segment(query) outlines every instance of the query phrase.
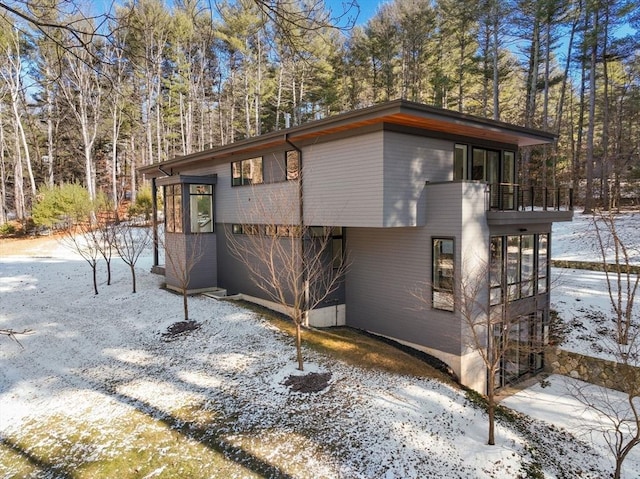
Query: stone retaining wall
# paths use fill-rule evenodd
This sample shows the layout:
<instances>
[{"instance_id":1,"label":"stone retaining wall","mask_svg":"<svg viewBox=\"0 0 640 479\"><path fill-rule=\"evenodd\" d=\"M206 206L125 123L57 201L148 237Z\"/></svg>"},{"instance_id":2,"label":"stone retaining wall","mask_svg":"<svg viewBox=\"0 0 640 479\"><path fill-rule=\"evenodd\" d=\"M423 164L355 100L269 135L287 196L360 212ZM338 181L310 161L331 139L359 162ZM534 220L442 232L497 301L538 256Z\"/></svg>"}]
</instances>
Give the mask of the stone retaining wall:
<instances>
[{"instance_id":1,"label":"stone retaining wall","mask_svg":"<svg viewBox=\"0 0 640 479\"><path fill-rule=\"evenodd\" d=\"M560 374L601 386L622 391L628 390L630 384L640 385L640 368L630 366L607 360L587 356L555 348L548 348L545 354L546 363L545 370L551 373Z\"/></svg>"}]
</instances>

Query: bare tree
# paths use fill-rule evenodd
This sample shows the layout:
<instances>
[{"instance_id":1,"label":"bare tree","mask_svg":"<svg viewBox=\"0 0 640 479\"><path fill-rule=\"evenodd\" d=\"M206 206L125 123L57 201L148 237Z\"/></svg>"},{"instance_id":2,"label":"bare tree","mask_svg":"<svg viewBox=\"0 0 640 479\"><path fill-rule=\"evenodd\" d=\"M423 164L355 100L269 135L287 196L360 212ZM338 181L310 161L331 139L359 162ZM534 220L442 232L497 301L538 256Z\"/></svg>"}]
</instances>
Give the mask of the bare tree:
<instances>
[{"instance_id":1,"label":"bare tree","mask_svg":"<svg viewBox=\"0 0 640 479\"><path fill-rule=\"evenodd\" d=\"M121 259L129 266L132 279L132 292L136 294L136 281L135 266L139 258L151 242L151 235L149 229L136 227L129 222L121 222L116 228L114 245L117 252Z\"/></svg>"},{"instance_id":2,"label":"bare tree","mask_svg":"<svg viewBox=\"0 0 640 479\"><path fill-rule=\"evenodd\" d=\"M94 294L98 295L97 278L97 267L99 256L101 255L102 241L100 231L92 223L88 217L71 226L65 232L63 242L66 246L79 254L91 267L93 280Z\"/></svg>"},{"instance_id":3,"label":"bare tree","mask_svg":"<svg viewBox=\"0 0 640 479\"><path fill-rule=\"evenodd\" d=\"M608 212L594 213L592 221L595 229L598 246L606 278L607 290L614 315L614 321L616 325L616 339L619 344L624 345L628 343L630 329L634 323L634 303L640 280L640 274L634 269L630 259L634 252L632 246L627 246L619 234L616 225L615 215L610 211Z\"/></svg>"},{"instance_id":4,"label":"bare tree","mask_svg":"<svg viewBox=\"0 0 640 479\"><path fill-rule=\"evenodd\" d=\"M601 434L614 460L615 466L613 477L618 479L622 478L623 466L625 460L633 449L640 444L640 330L636 322L629 330L626 344L620 344L617 339L617 331L611 331L602 335L599 339L598 348L602 349L617 361L616 380L618 392L604 387L581 383L572 383L569 387L573 396L589 410L596 413L599 420L597 424L589 427L591 433Z\"/></svg>"},{"instance_id":5,"label":"bare tree","mask_svg":"<svg viewBox=\"0 0 640 479\"><path fill-rule=\"evenodd\" d=\"M175 247L178 245L167 245L166 236L159 236L159 243L164 251L165 259L166 275L170 275L175 280L177 289L181 292L183 299L184 322L189 321L188 301L189 291L189 286L191 282L191 275L194 268L205 253L201 233L188 234L189 242L185 241L180 247Z\"/></svg>"},{"instance_id":6,"label":"bare tree","mask_svg":"<svg viewBox=\"0 0 640 479\"><path fill-rule=\"evenodd\" d=\"M270 195L252 194L252 208L248 213L246 222L225 230L226 239L233 256L242 263L249 273L253 284L292 318L296 331L295 341L298 370L304 370L302 351L302 327L308 325L308 314L336 291L342 281L347 268L345 255L332 249L334 230L330 227L312 227L299 220L298 203L285 195L274 190Z\"/></svg>"},{"instance_id":7,"label":"bare tree","mask_svg":"<svg viewBox=\"0 0 640 479\"><path fill-rule=\"evenodd\" d=\"M469 262L464 263L461 269L464 273L452 278L453 282L451 286L452 295L442 297L441 301L449 302L445 309L457 312L463 327L462 336L463 346L469 351L475 353L486 371L486 395L488 422L488 445L495 445L495 422L497 402L496 395L498 388L502 386L502 374L506 374L505 367L511 353L518 351L528 354L542 352L544 346L542 338L533 338L525 345L519 339L520 328L528 320L528 316L519 310L510 299L509 289L503 284L500 288L501 301L490 299L489 285L492 278L501 276L501 271L493 271L491 266L485 261L478 260L473 267ZM421 309L432 309L431 283L425 283L418 286L413 292L413 296L418 299ZM503 267L497 263L496 268Z\"/></svg>"}]
</instances>

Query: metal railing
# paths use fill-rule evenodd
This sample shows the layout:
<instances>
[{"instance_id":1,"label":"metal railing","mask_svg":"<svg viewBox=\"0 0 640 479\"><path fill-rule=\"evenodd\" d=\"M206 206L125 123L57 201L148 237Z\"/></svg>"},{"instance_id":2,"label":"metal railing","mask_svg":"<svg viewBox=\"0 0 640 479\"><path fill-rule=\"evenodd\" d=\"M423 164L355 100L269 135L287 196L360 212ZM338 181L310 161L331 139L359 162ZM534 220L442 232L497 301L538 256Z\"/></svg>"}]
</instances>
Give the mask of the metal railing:
<instances>
[{"instance_id":1,"label":"metal railing","mask_svg":"<svg viewBox=\"0 0 640 479\"><path fill-rule=\"evenodd\" d=\"M546 187L524 186L516 184L504 183L488 185L488 207L490 210L505 211L573 211L573 190L569 187L562 187L550 188Z\"/></svg>"}]
</instances>

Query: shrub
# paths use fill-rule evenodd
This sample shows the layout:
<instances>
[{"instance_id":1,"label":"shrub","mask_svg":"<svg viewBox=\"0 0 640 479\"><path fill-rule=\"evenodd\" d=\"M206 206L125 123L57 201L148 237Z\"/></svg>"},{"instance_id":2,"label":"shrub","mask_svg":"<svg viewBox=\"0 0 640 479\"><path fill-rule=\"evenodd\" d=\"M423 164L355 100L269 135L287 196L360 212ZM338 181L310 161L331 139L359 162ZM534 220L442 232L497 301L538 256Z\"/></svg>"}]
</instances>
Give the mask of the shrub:
<instances>
[{"instance_id":1,"label":"shrub","mask_svg":"<svg viewBox=\"0 0 640 479\"><path fill-rule=\"evenodd\" d=\"M88 216L92 210L92 206L88 192L82 185L75 183L71 183L50 187L46 186L42 188L37 196L32 209L32 217L34 222L37 226L56 227L62 222L69 226Z\"/></svg>"},{"instance_id":2,"label":"shrub","mask_svg":"<svg viewBox=\"0 0 640 479\"><path fill-rule=\"evenodd\" d=\"M12 236L17 234L21 229L21 225L16 222L10 221L0 225L0 236Z\"/></svg>"},{"instance_id":3,"label":"shrub","mask_svg":"<svg viewBox=\"0 0 640 479\"><path fill-rule=\"evenodd\" d=\"M135 202L129 207L128 212L129 218L137 215L144 215L145 221L149 221L151 217L153 205L151 189L150 187L144 187L137 193Z\"/></svg>"}]
</instances>

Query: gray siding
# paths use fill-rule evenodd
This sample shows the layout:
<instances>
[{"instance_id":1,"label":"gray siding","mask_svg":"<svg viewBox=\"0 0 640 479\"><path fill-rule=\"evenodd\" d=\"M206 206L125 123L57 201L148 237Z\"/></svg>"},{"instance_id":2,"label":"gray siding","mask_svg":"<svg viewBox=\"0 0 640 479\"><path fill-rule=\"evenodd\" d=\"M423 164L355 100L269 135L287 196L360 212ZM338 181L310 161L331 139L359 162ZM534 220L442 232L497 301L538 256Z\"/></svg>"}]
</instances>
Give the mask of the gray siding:
<instances>
[{"instance_id":1,"label":"gray siding","mask_svg":"<svg viewBox=\"0 0 640 479\"><path fill-rule=\"evenodd\" d=\"M455 354L460 354L460 324L452 313L434 310L416 298L413 292L420 287L429 298L429 291L425 289L431 278L431 232L423 227L386 229L366 228L348 228L347 233L347 247L350 257L350 266L346 276L347 325Z\"/></svg>"},{"instance_id":2,"label":"gray siding","mask_svg":"<svg viewBox=\"0 0 640 479\"><path fill-rule=\"evenodd\" d=\"M216 234L187 235L172 233L166 233L165 242L165 278L168 284L181 289L188 278L187 290L191 290L217 287L218 275Z\"/></svg>"},{"instance_id":3,"label":"gray siding","mask_svg":"<svg viewBox=\"0 0 640 479\"><path fill-rule=\"evenodd\" d=\"M307 224L330 226L383 226L382 194L383 180L383 131L304 147L302 156L304 188L304 215Z\"/></svg>"},{"instance_id":4,"label":"gray siding","mask_svg":"<svg viewBox=\"0 0 640 479\"><path fill-rule=\"evenodd\" d=\"M425 182L451 181L453 174L453 158L454 142L386 131L384 135L384 187L383 191L384 205L384 226L389 227L416 226L424 226L426 219Z\"/></svg>"}]
</instances>

